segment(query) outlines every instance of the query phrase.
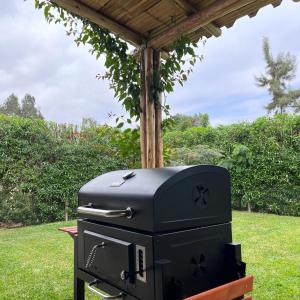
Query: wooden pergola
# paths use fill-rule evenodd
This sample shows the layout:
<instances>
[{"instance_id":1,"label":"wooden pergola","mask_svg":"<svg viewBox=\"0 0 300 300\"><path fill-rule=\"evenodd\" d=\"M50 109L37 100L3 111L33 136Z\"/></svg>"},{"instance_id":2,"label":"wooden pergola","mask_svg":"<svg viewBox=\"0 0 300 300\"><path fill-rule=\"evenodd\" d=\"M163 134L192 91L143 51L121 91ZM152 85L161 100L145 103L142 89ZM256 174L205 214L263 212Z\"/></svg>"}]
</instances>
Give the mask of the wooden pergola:
<instances>
[{"instance_id":1,"label":"wooden pergola","mask_svg":"<svg viewBox=\"0 0 300 300\"><path fill-rule=\"evenodd\" d=\"M218 37L222 34L221 27L231 28L236 20L244 16L254 17L261 8L270 4L275 7L281 4L282 0L50 0L59 6L88 20L110 31L131 44L141 52L140 58L141 74L141 94L140 101L141 113L140 117L141 159L143 168L163 167L162 118L161 105L156 105L151 97L150 89L154 71L160 68L161 56L167 55L174 41L181 36L188 36L191 41L197 41L203 37L208 38L212 36ZM300 0L292 0L298 3Z\"/></svg>"}]
</instances>

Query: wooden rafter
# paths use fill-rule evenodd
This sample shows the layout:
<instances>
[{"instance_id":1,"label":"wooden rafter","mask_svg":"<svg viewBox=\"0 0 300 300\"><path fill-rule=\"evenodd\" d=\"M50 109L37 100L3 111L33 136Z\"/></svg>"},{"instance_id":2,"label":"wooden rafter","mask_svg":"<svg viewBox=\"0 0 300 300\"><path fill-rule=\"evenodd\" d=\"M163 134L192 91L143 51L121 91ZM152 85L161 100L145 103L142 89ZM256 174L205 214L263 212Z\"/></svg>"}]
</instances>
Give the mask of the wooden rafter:
<instances>
[{"instance_id":1,"label":"wooden rafter","mask_svg":"<svg viewBox=\"0 0 300 300\"><path fill-rule=\"evenodd\" d=\"M188 13L188 14L192 14L197 13L197 9L191 4L189 4L191 3L187 1L189 0L172 0L176 5Z\"/></svg>"},{"instance_id":2,"label":"wooden rafter","mask_svg":"<svg viewBox=\"0 0 300 300\"><path fill-rule=\"evenodd\" d=\"M213 24L214 23L211 23L207 24L207 25L203 27L205 31L206 31L216 37L218 37L222 35L222 30L218 27Z\"/></svg>"},{"instance_id":3,"label":"wooden rafter","mask_svg":"<svg viewBox=\"0 0 300 300\"><path fill-rule=\"evenodd\" d=\"M140 34L125 26L111 19L103 14L99 12L94 10L88 6L77 1L73 0L52 0L50 1L65 9L75 14L85 18L98 25L109 30L123 39L127 41L138 48L143 42L144 37Z\"/></svg>"},{"instance_id":4,"label":"wooden rafter","mask_svg":"<svg viewBox=\"0 0 300 300\"><path fill-rule=\"evenodd\" d=\"M187 0L170 0L172 1L180 8L185 11L185 13L189 16L190 16L198 12L197 8L196 8ZM203 29L214 36L218 37L221 36L222 32L220 28L216 26L212 23L206 24L208 25L203 26Z\"/></svg>"},{"instance_id":5,"label":"wooden rafter","mask_svg":"<svg viewBox=\"0 0 300 300\"><path fill-rule=\"evenodd\" d=\"M148 47L160 48L174 40L178 35L182 35L191 33L204 26L210 23L216 19L221 17L256 1L254 0L216 0L214 3L204 8L200 11L194 14L185 20L162 32L158 35L151 39L148 43Z\"/></svg>"},{"instance_id":6,"label":"wooden rafter","mask_svg":"<svg viewBox=\"0 0 300 300\"><path fill-rule=\"evenodd\" d=\"M277 0L273 2L272 3L272 4L274 8L278 6L282 3L282 0Z\"/></svg>"},{"instance_id":7,"label":"wooden rafter","mask_svg":"<svg viewBox=\"0 0 300 300\"><path fill-rule=\"evenodd\" d=\"M276 8L283 0L204 0L200 2L189 0L133 0L129 1L101 0L49 0L65 9L84 18L88 19L98 25L111 31L136 47L149 47L168 50L172 44L178 37L178 35L186 35L192 37L193 40L197 40L203 36L220 36L222 31L219 27L225 26L230 27L236 20L245 15L252 17L264 6L271 4ZM154 7L162 5L164 12L155 10ZM169 22L174 15L179 16L175 22ZM144 30L143 25L144 23L148 30ZM132 16L134 23L128 15ZM300 0L292 0L298 3ZM194 4L199 3L200 7ZM153 20L148 17L151 16Z\"/></svg>"}]
</instances>

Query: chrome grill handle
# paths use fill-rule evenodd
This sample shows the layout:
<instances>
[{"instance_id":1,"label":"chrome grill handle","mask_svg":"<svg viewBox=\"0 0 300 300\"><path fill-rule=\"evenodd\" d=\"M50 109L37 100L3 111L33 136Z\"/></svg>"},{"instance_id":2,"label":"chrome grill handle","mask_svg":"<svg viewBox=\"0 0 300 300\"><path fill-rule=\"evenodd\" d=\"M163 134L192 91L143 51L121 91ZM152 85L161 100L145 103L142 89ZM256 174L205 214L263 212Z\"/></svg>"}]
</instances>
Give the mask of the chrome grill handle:
<instances>
[{"instance_id":1,"label":"chrome grill handle","mask_svg":"<svg viewBox=\"0 0 300 300\"><path fill-rule=\"evenodd\" d=\"M121 291L119 294L115 295L107 295L98 290L93 287L95 285L98 283L98 280L96 280L88 284L88 289L94 293L95 294L101 297L101 298L106 300L107 299L124 299L124 295Z\"/></svg>"},{"instance_id":2,"label":"chrome grill handle","mask_svg":"<svg viewBox=\"0 0 300 300\"><path fill-rule=\"evenodd\" d=\"M116 218L120 217L133 218L134 213L133 209L129 207L124 210L110 210L98 209L86 206L80 206L79 208L78 206L77 212L80 213L92 216L99 216L109 218Z\"/></svg>"}]
</instances>

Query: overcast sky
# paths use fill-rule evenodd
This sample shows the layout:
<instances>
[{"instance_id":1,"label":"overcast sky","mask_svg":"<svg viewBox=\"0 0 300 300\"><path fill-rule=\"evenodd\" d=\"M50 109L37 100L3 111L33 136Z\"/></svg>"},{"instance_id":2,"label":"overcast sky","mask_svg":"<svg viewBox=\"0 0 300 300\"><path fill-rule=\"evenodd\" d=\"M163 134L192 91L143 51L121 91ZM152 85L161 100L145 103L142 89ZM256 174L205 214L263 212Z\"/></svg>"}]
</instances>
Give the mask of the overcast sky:
<instances>
[{"instance_id":1,"label":"overcast sky","mask_svg":"<svg viewBox=\"0 0 300 300\"><path fill-rule=\"evenodd\" d=\"M79 123L83 117L92 117L101 123L111 123L107 116L110 112L121 114L122 108L108 88L108 83L96 79L96 74L105 73L102 60L97 61L88 51L87 47L77 47L71 38L66 36L63 25L47 24L42 12L34 10L34 0L0 0L0 104L9 94L14 93L21 99L28 92L36 97L37 103L46 119L62 123ZM239 20L229 29L223 28L223 35L218 38L210 38L204 47L199 46L199 53L204 55L203 62L197 64L184 87L178 86L173 94L167 96L167 102L172 106L172 113L208 113L213 125L254 119L266 113L263 107L268 101L268 95L264 90L256 87L254 83L254 75L263 72L264 64L261 46L263 37L269 37L273 53L289 51L300 59L300 4L287 0L283 0L281 5L275 9L270 5L260 10L257 16L252 18L245 17ZM300 88L300 65L297 78L293 83L294 87Z\"/></svg>"}]
</instances>

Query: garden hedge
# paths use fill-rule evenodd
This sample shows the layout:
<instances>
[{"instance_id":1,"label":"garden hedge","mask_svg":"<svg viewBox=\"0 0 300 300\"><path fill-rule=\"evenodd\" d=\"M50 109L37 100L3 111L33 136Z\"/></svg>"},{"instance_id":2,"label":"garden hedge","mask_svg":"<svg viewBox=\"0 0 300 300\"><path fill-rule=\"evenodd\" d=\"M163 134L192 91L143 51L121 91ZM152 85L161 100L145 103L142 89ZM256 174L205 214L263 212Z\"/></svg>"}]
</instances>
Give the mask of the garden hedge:
<instances>
[{"instance_id":1,"label":"garden hedge","mask_svg":"<svg viewBox=\"0 0 300 300\"><path fill-rule=\"evenodd\" d=\"M94 126L84 129L80 132L74 131L74 126L59 125L41 120L0 115L0 223L13 223L32 224L62 220L65 216L74 217L77 204L77 192L82 185L94 177L111 170L139 167L138 161L139 153L136 132L131 137L129 131L123 132L118 129L105 126ZM251 155L251 164L244 164L241 159L242 166L230 168L232 180L232 202L234 208L245 209L250 207L254 211L300 216L300 133L300 115L277 115L271 118L263 117L251 123L244 123L215 127L195 127L182 131L166 131L164 138L165 153L177 160L177 164L188 163L219 163L227 159L240 160L233 155L241 144ZM127 157L125 146L127 140L130 147ZM118 148L116 141L123 146Z\"/></svg>"},{"instance_id":2,"label":"garden hedge","mask_svg":"<svg viewBox=\"0 0 300 300\"><path fill-rule=\"evenodd\" d=\"M184 131L175 131L167 132L164 139L166 148L175 149L180 149L184 148L193 149L200 145L209 147L215 151L216 149L226 158L231 157L234 150L238 145L243 145L248 148L252 156L252 165L244 166L240 171L235 168L230 169L232 180L232 199L233 207L239 209L245 209L249 203L253 211L266 212L287 215L300 215L300 115L295 115L279 114L272 117L262 117L251 123L249 122L216 127L217 128L209 127L205 128L201 127L194 127ZM215 164L221 160L214 160ZM197 161L198 164L204 161Z\"/></svg>"},{"instance_id":3,"label":"garden hedge","mask_svg":"<svg viewBox=\"0 0 300 300\"><path fill-rule=\"evenodd\" d=\"M75 211L77 199L77 192L84 183L101 174L112 170L126 168L128 164L126 160L119 156L116 147L110 144L110 139L114 129L102 126L87 129L79 134L73 135L72 127L62 126L57 130L55 124L36 119L29 119L0 115L0 223L20 222L26 224L32 224L60 220L64 219L66 212L71 217L75 215Z\"/></svg>"}]
</instances>

